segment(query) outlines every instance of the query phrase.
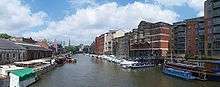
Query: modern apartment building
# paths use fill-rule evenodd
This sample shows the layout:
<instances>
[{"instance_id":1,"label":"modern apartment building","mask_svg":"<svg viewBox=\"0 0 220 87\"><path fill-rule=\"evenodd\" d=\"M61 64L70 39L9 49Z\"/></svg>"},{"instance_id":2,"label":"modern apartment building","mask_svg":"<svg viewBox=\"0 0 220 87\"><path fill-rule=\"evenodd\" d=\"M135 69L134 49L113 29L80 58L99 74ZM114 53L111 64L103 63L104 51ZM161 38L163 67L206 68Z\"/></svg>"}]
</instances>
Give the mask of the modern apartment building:
<instances>
[{"instance_id":1,"label":"modern apartment building","mask_svg":"<svg viewBox=\"0 0 220 87\"><path fill-rule=\"evenodd\" d=\"M121 59L122 58L123 58L124 53L123 46L124 36L120 37L113 39L113 55L117 56L116 57Z\"/></svg>"},{"instance_id":2,"label":"modern apartment building","mask_svg":"<svg viewBox=\"0 0 220 87\"><path fill-rule=\"evenodd\" d=\"M187 27L186 26L186 22L184 21L179 22L173 23L172 31L173 35L172 33L173 37L172 36L173 41L169 44L173 44L171 45L169 46L172 46L172 53L176 56L184 57L185 56L186 48L186 31Z\"/></svg>"},{"instance_id":3,"label":"modern apartment building","mask_svg":"<svg viewBox=\"0 0 220 87\"><path fill-rule=\"evenodd\" d=\"M215 56L220 56L220 0L207 0L205 3L205 32L206 30L205 37L205 45L207 52L208 55L210 56L217 57Z\"/></svg>"},{"instance_id":4,"label":"modern apartment building","mask_svg":"<svg viewBox=\"0 0 220 87\"><path fill-rule=\"evenodd\" d=\"M130 44L131 32L127 32L126 34L125 32L124 41L125 41L123 45L124 45L123 48L124 46L123 50L124 48L124 55L125 59L131 60L131 58L129 54L130 50Z\"/></svg>"},{"instance_id":5,"label":"modern apartment building","mask_svg":"<svg viewBox=\"0 0 220 87\"><path fill-rule=\"evenodd\" d=\"M174 56L183 57L185 57L185 54L192 56L204 55L205 51L205 43L204 45L205 40L205 36L204 21L204 17L196 17L198 18L187 19L183 21L174 23L173 26L172 30L173 36L173 41L172 45Z\"/></svg>"}]
</instances>

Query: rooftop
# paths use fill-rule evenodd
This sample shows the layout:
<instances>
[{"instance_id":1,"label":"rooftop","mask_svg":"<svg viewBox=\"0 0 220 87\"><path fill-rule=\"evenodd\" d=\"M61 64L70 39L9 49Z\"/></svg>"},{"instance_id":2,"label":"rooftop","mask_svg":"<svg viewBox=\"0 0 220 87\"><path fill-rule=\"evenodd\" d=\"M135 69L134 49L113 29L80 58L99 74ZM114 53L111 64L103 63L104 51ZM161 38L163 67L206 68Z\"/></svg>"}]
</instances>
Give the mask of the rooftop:
<instances>
[{"instance_id":1,"label":"rooftop","mask_svg":"<svg viewBox=\"0 0 220 87\"><path fill-rule=\"evenodd\" d=\"M21 50L25 49L25 48L10 41L6 40L4 40L0 39L0 49L21 49Z\"/></svg>"}]
</instances>

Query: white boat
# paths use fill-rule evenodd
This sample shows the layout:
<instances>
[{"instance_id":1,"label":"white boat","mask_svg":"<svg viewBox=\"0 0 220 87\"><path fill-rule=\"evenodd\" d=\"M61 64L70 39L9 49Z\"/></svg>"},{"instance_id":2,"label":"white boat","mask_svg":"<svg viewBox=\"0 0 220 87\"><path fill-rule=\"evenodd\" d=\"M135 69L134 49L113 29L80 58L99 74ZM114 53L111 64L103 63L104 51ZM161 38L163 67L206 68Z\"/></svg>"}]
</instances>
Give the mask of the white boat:
<instances>
[{"instance_id":1,"label":"white boat","mask_svg":"<svg viewBox=\"0 0 220 87\"><path fill-rule=\"evenodd\" d=\"M124 61L119 64L124 68L140 68L149 67L156 66L154 64L150 64L142 63L132 61L122 60Z\"/></svg>"},{"instance_id":2,"label":"white boat","mask_svg":"<svg viewBox=\"0 0 220 87\"><path fill-rule=\"evenodd\" d=\"M138 68L151 67L156 66L153 64L148 64L138 65L141 63L136 63L138 64L134 64L129 68Z\"/></svg>"},{"instance_id":3,"label":"white boat","mask_svg":"<svg viewBox=\"0 0 220 87\"><path fill-rule=\"evenodd\" d=\"M119 64L124 68L129 68L133 66L135 64L139 62L130 61L124 60Z\"/></svg>"}]
</instances>

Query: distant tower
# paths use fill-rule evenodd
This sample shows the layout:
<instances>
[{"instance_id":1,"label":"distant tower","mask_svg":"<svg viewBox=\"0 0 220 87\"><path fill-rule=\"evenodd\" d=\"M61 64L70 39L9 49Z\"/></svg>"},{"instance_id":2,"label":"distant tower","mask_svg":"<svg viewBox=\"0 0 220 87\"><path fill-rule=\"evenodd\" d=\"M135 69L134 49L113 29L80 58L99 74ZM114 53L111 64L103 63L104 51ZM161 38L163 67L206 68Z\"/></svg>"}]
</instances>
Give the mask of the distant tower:
<instances>
[{"instance_id":1,"label":"distant tower","mask_svg":"<svg viewBox=\"0 0 220 87\"><path fill-rule=\"evenodd\" d=\"M69 42L68 46L70 46L70 42L71 43L69 38Z\"/></svg>"},{"instance_id":2,"label":"distant tower","mask_svg":"<svg viewBox=\"0 0 220 87\"><path fill-rule=\"evenodd\" d=\"M66 44L65 40L64 42L63 40L63 46L67 45Z\"/></svg>"},{"instance_id":3,"label":"distant tower","mask_svg":"<svg viewBox=\"0 0 220 87\"><path fill-rule=\"evenodd\" d=\"M64 46L63 43L63 41L62 41L59 43L63 46Z\"/></svg>"},{"instance_id":4,"label":"distant tower","mask_svg":"<svg viewBox=\"0 0 220 87\"><path fill-rule=\"evenodd\" d=\"M57 40L55 38L53 45L54 43L54 46L57 53L58 51L58 47Z\"/></svg>"}]
</instances>

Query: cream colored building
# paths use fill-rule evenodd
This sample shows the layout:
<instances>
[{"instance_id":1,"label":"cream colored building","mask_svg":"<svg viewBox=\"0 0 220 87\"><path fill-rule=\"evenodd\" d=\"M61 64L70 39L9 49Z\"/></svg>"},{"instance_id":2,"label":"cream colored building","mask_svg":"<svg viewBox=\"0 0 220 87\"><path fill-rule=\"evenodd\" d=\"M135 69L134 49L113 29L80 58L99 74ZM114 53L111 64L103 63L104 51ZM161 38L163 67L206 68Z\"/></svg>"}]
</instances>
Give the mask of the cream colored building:
<instances>
[{"instance_id":1,"label":"cream colored building","mask_svg":"<svg viewBox=\"0 0 220 87\"><path fill-rule=\"evenodd\" d=\"M113 53L113 39L124 36L125 32L122 30L110 30L109 32L105 33L104 46L104 54L108 55L112 55Z\"/></svg>"}]
</instances>

